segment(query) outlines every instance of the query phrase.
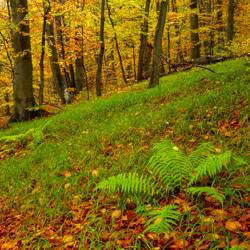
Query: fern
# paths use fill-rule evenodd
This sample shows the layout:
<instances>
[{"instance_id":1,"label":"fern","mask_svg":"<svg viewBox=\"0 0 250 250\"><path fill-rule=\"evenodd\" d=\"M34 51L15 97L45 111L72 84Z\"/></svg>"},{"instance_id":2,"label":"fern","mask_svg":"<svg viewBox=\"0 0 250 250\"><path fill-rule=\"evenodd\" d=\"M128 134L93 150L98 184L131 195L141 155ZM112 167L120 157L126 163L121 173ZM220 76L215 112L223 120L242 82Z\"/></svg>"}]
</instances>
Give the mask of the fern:
<instances>
[{"instance_id":1,"label":"fern","mask_svg":"<svg viewBox=\"0 0 250 250\"><path fill-rule=\"evenodd\" d=\"M196 194L199 196L203 193L206 193L207 195L217 199L221 204L222 206L223 204L224 199L225 201L225 196L222 194L217 190L210 187L191 187L186 189L185 188L185 192L189 193Z\"/></svg>"},{"instance_id":2,"label":"fern","mask_svg":"<svg viewBox=\"0 0 250 250\"><path fill-rule=\"evenodd\" d=\"M172 143L165 141L160 142L162 143L157 143L154 147L155 155L152 156L149 162L149 169L152 170L153 174L159 178L166 186L181 187L186 183L186 179L189 179L190 175L192 171L193 167L192 163L187 161L186 157L183 152Z\"/></svg>"},{"instance_id":3,"label":"fern","mask_svg":"<svg viewBox=\"0 0 250 250\"><path fill-rule=\"evenodd\" d=\"M228 169L228 165L231 161L231 152L229 151L226 152L220 155L215 155L206 159L205 161L201 163L198 167L194 169L194 172L197 172L196 175L193 175L189 182L188 186L191 186L197 182L197 181L205 176L209 175L210 177L214 177L217 173L221 171L223 168L224 167Z\"/></svg>"},{"instance_id":4,"label":"fern","mask_svg":"<svg viewBox=\"0 0 250 250\"><path fill-rule=\"evenodd\" d=\"M149 196L154 196L152 195L159 193L159 188L157 191L157 185L151 177L148 177L143 175L139 176L138 173L134 172L133 174L129 173L130 174L120 174L116 176L109 177L108 179L104 181L99 183L96 188L97 189L106 189L111 193L116 193L121 191L125 193L123 194L128 196L131 195L143 194Z\"/></svg>"},{"instance_id":5,"label":"fern","mask_svg":"<svg viewBox=\"0 0 250 250\"><path fill-rule=\"evenodd\" d=\"M178 207L173 205L169 205L161 210L153 211L148 213L147 215L152 217L146 222L147 229L144 231L148 231L158 233L160 234L161 233L167 232L173 230L172 226L177 224L176 223L175 221L178 221L181 214L178 212L174 210L178 208ZM153 224L150 223L155 222L156 219L161 219L160 221Z\"/></svg>"}]
</instances>

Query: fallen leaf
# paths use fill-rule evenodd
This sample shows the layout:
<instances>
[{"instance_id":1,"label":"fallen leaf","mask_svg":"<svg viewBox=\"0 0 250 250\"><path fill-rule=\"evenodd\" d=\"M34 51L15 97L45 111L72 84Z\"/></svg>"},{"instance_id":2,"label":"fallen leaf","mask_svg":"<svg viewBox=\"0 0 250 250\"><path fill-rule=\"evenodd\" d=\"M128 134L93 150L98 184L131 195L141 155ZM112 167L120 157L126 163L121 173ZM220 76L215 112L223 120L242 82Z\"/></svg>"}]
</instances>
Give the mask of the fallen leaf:
<instances>
[{"instance_id":1,"label":"fallen leaf","mask_svg":"<svg viewBox=\"0 0 250 250\"><path fill-rule=\"evenodd\" d=\"M157 218L154 222L154 224L158 223L162 221L162 218Z\"/></svg>"},{"instance_id":2,"label":"fallen leaf","mask_svg":"<svg viewBox=\"0 0 250 250\"><path fill-rule=\"evenodd\" d=\"M64 171L64 175L67 179L70 175L71 177L71 173L68 171Z\"/></svg>"},{"instance_id":3,"label":"fallen leaf","mask_svg":"<svg viewBox=\"0 0 250 250\"><path fill-rule=\"evenodd\" d=\"M115 210L112 214L112 218L115 219L119 218L121 215L122 214L121 210Z\"/></svg>"},{"instance_id":4,"label":"fallen leaf","mask_svg":"<svg viewBox=\"0 0 250 250\"><path fill-rule=\"evenodd\" d=\"M228 221L225 223L225 227L230 230L233 231L234 231L241 227L241 224L237 221Z\"/></svg>"},{"instance_id":5,"label":"fallen leaf","mask_svg":"<svg viewBox=\"0 0 250 250\"><path fill-rule=\"evenodd\" d=\"M70 183L67 183L64 185L65 189L67 189L70 185Z\"/></svg>"},{"instance_id":6,"label":"fallen leaf","mask_svg":"<svg viewBox=\"0 0 250 250\"><path fill-rule=\"evenodd\" d=\"M92 173L93 178L94 177L98 177L99 175L99 170L93 170Z\"/></svg>"},{"instance_id":7,"label":"fallen leaf","mask_svg":"<svg viewBox=\"0 0 250 250\"><path fill-rule=\"evenodd\" d=\"M65 243L69 243L73 241L73 239L74 239L72 235L65 235L63 238L63 242Z\"/></svg>"}]
</instances>

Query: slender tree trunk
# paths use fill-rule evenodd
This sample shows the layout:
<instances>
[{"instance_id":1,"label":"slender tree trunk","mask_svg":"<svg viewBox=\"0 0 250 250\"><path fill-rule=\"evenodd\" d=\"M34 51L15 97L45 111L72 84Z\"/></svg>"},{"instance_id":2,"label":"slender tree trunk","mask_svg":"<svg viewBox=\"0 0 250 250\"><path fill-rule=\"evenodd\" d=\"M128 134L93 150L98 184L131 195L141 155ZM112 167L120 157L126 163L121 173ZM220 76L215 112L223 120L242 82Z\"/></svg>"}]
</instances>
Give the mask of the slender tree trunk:
<instances>
[{"instance_id":1,"label":"slender tree trunk","mask_svg":"<svg viewBox=\"0 0 250 250\"><path fill-rule=\"evenodd\" d=\"M179 38L177 41L177 61L179 57L180 62L181 61L185 60L184 59L183 52L181 49L181 37L180 28L178 24L176 22L175 25L176 37L180 37ZM177 13L178 13L177 5L176 0L172 0L172 12Z\"/></svg>"},{"instance_id":2,"label":"slender tree trunk","mask_svg":"<svg viewBox=\"0 0 250 250\"><path fill-rule=\"evenodd\" d=\"M48 40L49 47L50 51L50 58L49 56L50 64L57 92L63 104L68 103L72 101L70 94L67 89L65 82L62 76L58 62L58 56L55 44L54 31L53 22L51 19L50 23L46 23L46 29ZM47 12L49 13L50 11L50 7L49 5Z\"/></svg>"},{"instance_id":3,"label":"slender tree trunk","mask_svg":"<svg viewBox=\"0 0 250 250\"><path fill-rule=\"evenodd\" d=\"M16 26L13 29L14 55L15 55L14 60L14 110L10 119L9 122L27 121L38 114L34 111L29 111L28 108L36 105L35 100L33 93L33 82L32 73L33 69L32 64L31 50L29 22L25 18L28 13L28 5L27 0L10 0L11 7L13 24Z\"/></svg>"},{"instance_id":4,"label":"slender tree trunk","mask_svg":"<svg viewBox=\"0 0 250 250\"><path fill-rule=\"evenodd\" d=\"M199 42L198 25L198 16L196 12L197 10L197 0L190 0L190 8L192 13L191 14L190 19L191 37L191 44L192 42L191 49L191 59L201 58L200 57L200 46Z\"/></svg>"},{"instance_id":5,"label":"slender tree trunk","mask_svg":"<svg viewBox=\"0 0 250 250\"><path fill-rule=\"evenodd\" d=\"M101 9L101 17L100 34L100 52L98 60L98 65L96 77L96 92L97 96L101 96L102 95L101 90L101 83L102 67L104 52L105 48L104 41L104 32L105 14L105 0L102 0Z\"/></svg>"},{"instance_id":6,"label":"slender tree trunk","mask_svg":"<svg viewBox=\"0 0 250 250\"><path fill-rule=\"evenodd\" d=\"M205 55L207 56L212 54L212 44L213 46L212 33L211 28L208 26L212 25L211 21L212 5L211 0L205 0L204 4L205 12L205 20L204 25L208 27L209 31L207 33L207 37L203 43Z\"/></svg>"},{"instance_id":7,"label":"slender tree trunk","mask_svg":"<svg viewBox=\"0 0 250 250\"><path fill-rule=\"evenodd\" d=\"M168 10L169 0L164 1L162 0L160 4L160 9L159 13L157 26L156 28L154 40L153 55L153 65L152 65L154 69L151 73L150 76L150 81L148 87L148 88L152 88L157 85L159 85L159 80L161 69L160 67L161 63L162 40L165 25L167 10Z\"/></svg>"},{"instance_id":8,"label":"slender tree trunk","mask_svg":"<svg viewBox=\"0 0 250 250\"><path fill-rule=\"evenodd\" d=\"M115 40L116 48L118 55L121 69L122 73L123 80L124 84L127 84L126 76L125 75L125 71L124 69L122 60L120 52L119 47L118 41L115 29L114 23L111 17L111 12L110 8L108 4L108 0L106 0L107 7L108 11L108 15L113 29L114 31L114 36Z\"/></svg>"},{"instance_id":9,"label":"slender tree trunk","mask_svg":"<svg viewBox=\"0 0 250 250\"><path fill-rule=\"evenodd\" d=\"M229 43L233 40L234 32L234 0L228 0L228 10L227 27L227 43Z\"/></svg>"},{"instance_id":10,"label":"slender tree trunk","mask_svg":"<svg viewBox=\"0 0 250 250\"><path fill-rule=\"evenodd\" d=\"M49 10L44 8L43 26L42 35L42 51L40 61L40 65L39 63L40 69L40 78L39 95L39 106L42 105L44 100L43 100L44 82L44 64L45 48L46 38L45 40L46 28L47 13L48 14L46 11Z\"/></svg>"},{"instance_id":11,"label":"slender tree trunk","mask_svg":"<svg viewBox=\"0 0 250 250\"><path fill-rule=\"evenodd\" d=\"M150 6L150 0L146 0L145 11L145 15L144 22L141 28L140 42L141 42L140 46L139 57L138 66L137 81L139 82L146 78L147 78L147 76L143 76L143 73L149 70L151 59L151 54L149 54L147 53L148 47L148 21Z\"/></svg>"},{"instance_id":12,"label":"slender tree trunk","mask_svg":"<svg viewBox=\"0 0 250 250\"><path fill-rule=\"evenodd\" d=\"M217 4L218 10L216 16L216 20L217 18L216 22L218 29L217 27L218 37L218 42L217 40L218 48L219 53L224 47L224 37L223 32L224 30L222 20L222 0L217 0Z\"/></svg>"}]
</instances>

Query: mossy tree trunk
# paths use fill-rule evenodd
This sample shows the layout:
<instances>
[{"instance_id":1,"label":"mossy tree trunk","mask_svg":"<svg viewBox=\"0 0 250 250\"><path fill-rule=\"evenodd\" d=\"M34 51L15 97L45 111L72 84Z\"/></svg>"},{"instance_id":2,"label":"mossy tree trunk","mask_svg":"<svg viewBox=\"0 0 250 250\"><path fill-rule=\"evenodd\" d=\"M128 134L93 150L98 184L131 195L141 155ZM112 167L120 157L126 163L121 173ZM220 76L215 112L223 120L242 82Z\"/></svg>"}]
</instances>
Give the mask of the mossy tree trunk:
<instances>
[{"instance_id":1,"label":"mossy tree trunk","mask_svg":"<svg viewBox=\"0 0 250 250\"><path fill-rule=\"evenodd\" d=\"M233 40L234 32L234 0L228 0L228 10L227 27L227 43L229 43Z\"/></svg>"},{"instance_id":2,"label":"mossy tree trunk","mask_svg":"<svg viewBox=\"0 0 250 250\"><path fill-rule=\"evenodd\" d=\"M35 99L33 93L33 82L32 73L33 69L32 64L30 35L29 21L24 19L28 13L28 5L27 0L11 0L10 2L12 14L12 20L14 25L13 32L14 60L14 86L13 90L14 96L14 110L10 119L9 118L9 122L26 121L30 120L39 113L35 111L29 111L28 108L36 105Z\"/></svg>"},{"instance_id":3,"label":"mossy tree trunk","mask_svg":"<svg viewBox=\"0 0 250 250\"><path fill-rule=\"evenodd\" d=\"M153 69L150 75L150 81L148 87L148 88L152 88L159 84L159 81L161 69L160 64L161 66L161 61L162 43L162 39L166 20L166 16L168 8L169 2L169 0L164 1L162 0L160 4L160 8L159 12L158 21L155 33L153 51L153 60L152 67Z\"/></svg>"}]
</instances>

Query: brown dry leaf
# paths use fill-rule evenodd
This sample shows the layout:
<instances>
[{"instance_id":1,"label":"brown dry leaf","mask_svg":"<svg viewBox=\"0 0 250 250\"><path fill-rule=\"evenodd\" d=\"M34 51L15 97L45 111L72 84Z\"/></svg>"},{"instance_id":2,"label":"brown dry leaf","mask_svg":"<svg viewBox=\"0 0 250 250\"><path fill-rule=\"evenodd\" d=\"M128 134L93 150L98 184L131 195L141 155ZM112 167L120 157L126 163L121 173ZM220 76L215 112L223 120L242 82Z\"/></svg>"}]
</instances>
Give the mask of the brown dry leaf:
<instances>
[{"instance_id":1,"label":"brown dry leaf","mask_svg":"<svg viewBox=\"0 0 250 250\"><path fill-rule=\"evenodd\" d=\"M127 221L128 219L127 215L123 215L122 218L123 221Z\"/></svg>"},{"instance_id":2,"label":"brown dry leaf","mask_svg":"<svg viewBox=\"0 0 250 250\"><path fill-rule=\"evenodd\" d=\"M211 244L204 244L206 245L202 245L198 247L198 250L204 250L209 249L210 245ZM199 241L200 241L200 240L199 239Z\"/></svg>"},{"instance_id":3,"label":"brown dry leaf","mask_svg":"<svg viewBox=\"0 0 250 250\"><path fill-rule=\"evenodd\" d=\"M93 170L92 173L93 178L94 177L98 177L99 175L99 170Z\"/></svg>"},{"instance_id":4,"label":"brown dry leaf","mask_svg":"<svg viewBox=\"0 0 250 250\"><path fill-rule=\"evenodd\" d=\"M215 197L207 196L206 195L205 200L208 202L214 203L218 201Z\"/></svg>"},{"instance_id":5,"label":"brown dry leaf","mask_svg":"<svg viewBox=\"0 0 250 250\"><path fill-rule=\"evenodd\" d=\"M206 218L205 217L204 222L210 223L214 223L214 219L210 217Z\"/></svg>"},{"instance_id":6,"label":"brown dry leaf","mask_svg":"<svg viewBox=\"0 0 250 250\"><path fill-rule=\"evenodd\" d=\"M189 244L189 242L184 239L180 238L182 239L175 240L175 243L178 248L182 249L186 248Z\"/></svg>"},{"instance_id":7,"label":"brown dry leaf","mask_svg":"<svg viewBox=\"0 0 250 250\"><path fill-rule=\"evenodd\" d=\"M71 176L71 173L68 171L64 171L64 176L67 178Z\"/></svg>"},{"instance_id":8,"label":"brown dry leaf","mask_svg":"<svg viewBox=\"0 0 250 250\"><path fill-rule=\"evenodd\" d=\"M231 240L230 243L230 247L237 246L239 245L239 241L238 238L235 238Z\"/></svg>"},{"instance_id":9,"label":"brown dry leaf","mask_svg":"<svg viewBox=\"0 0 250 250\"><path fill-rule=\"evenodd\" d=\"M247 232L243 233L244 237L249 238L250 238L250 232Z\"/></svg>"},{"instance_id":10,"label":"brown dry leaf","mask_svg":"<svg viewBox=\"0 0 250 250\"><path fill-rule=\"evenodd\" d=\"M239 247L246 247L246 249L250 249L250 244L247 242L243 242L239 244Z\"/></svg>"},{"instance_id":11,"label":"brown dry leaf","mask_svg":"<svg viewBox=\"0 0 250 250\"><path fill-rule=\"evenodd\" d=\"M65 243L69 243L73 241L73 239L74 239L72 235L65 235L63 238L63 242Z\"/></svg>"},{"instance_id":12,"label":"brown dry leaf","mask_svg":"<svg viewBox=\"0 0 250 250\"><path fill-rule=\"evenodd\" d=\"M115 219L119 218L121 215L122 214L121 210L115 210L112 214L112 218Z\"/></svg>"},{"instance_id":13,"label":"brown dry leaf","mask_svg":"<svg viewBox=\"0 0 250 250\"><path fill-rule=\"evenodd\" d=\"M233 231L234 231L241 227L242 225L237 221L228 221L225 223L225 227L230 230Z\"/></svg>"}]
</instances>

